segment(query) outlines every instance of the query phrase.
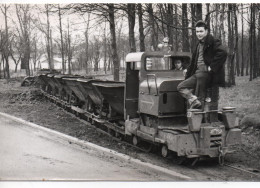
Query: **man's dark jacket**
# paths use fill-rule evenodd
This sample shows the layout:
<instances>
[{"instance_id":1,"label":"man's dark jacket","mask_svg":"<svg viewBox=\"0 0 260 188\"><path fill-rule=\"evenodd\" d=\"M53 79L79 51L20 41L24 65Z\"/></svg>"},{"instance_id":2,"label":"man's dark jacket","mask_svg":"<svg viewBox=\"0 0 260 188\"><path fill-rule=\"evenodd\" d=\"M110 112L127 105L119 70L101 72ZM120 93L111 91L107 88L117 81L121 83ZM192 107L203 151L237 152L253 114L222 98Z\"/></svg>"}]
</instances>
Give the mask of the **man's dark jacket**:
<instances>
[{"instance_id":1,"label":"man's dark jacket","mask_svg":"<svg viewBox=\"0 0 260 188\"><path fill-rule=\"evenodd\" d=\"M210 66L211 70L209 73L210 77L208 86L211 87L214 85L223 86L224 88L225 84L225 74L224 65L227 57L227 53L225 49L221 44L221 42L219 39L215 39L212 35L208 34L205 39L204 45L203 52L204 63L208 66ZM190 65L187 69L186 79L193 75L196 71L197 68L198 50L199 43L198 42L196 49L193 54L192 56L192 60Z\"/></svg>"}]
</instances>

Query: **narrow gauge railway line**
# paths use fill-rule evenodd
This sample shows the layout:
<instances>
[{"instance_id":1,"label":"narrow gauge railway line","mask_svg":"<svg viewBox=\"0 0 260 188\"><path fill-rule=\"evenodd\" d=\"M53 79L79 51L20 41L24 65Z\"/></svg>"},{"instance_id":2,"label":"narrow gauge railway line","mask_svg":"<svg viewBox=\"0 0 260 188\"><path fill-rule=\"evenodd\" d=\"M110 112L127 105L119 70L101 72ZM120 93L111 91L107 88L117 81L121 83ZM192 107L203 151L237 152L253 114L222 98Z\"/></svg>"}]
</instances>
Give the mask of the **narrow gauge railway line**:
<instances>
[{"instance_id":1,"label":"narrow gauge railway line","mask_svg":"<svg viewBox=\"0 0 260 188\"><path fill-rule=\"evenodd\" d=\"M86 76L85 77L74 75L45 73L39 74L38 79L39 84L46 97L58 105L84 119L104 131L119 139L125 138L124 142L131 139L134 146L142 145L142 150L146 152L152 149L151 144L160 150L162 157L167 158L172 151L182 158L188 158L193 161L192 165L202 158L209 158L213 159L218 158L221 163L223 161L225 154L232 152L231 147L233 145L241 143L241 130L236 122L235 107L224 107L219 110L217 96L211 93L218 93L218 88L213 88L210 95L213 99L202 105L202 109L190 109L183 97L179 95L177 87L180 82L184 80L183 71L175 69L174 64L175 60L181 59L184 68L190 64L191 58L190 53L178 52L139 52L137 53L129 53L126 58L125 82L120 82L108 80L102 80ZM99 138L102 143L106 138Z\"/></svg>"},{"instance_id":2,"label":"narrow gauge railway line","mask_svg":"<svg viewBox=\"0 0 260 188\"><path fill-rule=\"evenodd\" d=\"M237 167L233 165L228 164L224 164L225 167L231 168L241 172L247 173L253 175L257 177L260 177L260 174L255 173L245 169L238 167Z\"/></svg>"},{"instance_id":3,"label":"narrow gauge railway line","mask_svg":"<svg viewBox=\"0 0 260 188\"><path fill-rule=\"evenodd\" d=\"M97 128L97 124L101 125L101 123L97 121L92 120L94 119L89 119L89 121L86 120L87 118L84 119L84 118L79 117L78 113L74 111L73 113L72 111L61 107L63 106L61 105L58 104L58 105L64 112L69 114L71 115L79 121L88 126L92 128L93 128L100 133L101 133L109 137L113 140L120 142L132 148L134 148L146 153L148 153L150 152L152 148L150 147L146 148L146 149L133 145L133 144L126 141L120 136L118 134L114 134L110 132L108 132L109 130L106 131L100 128ZM55 102L52 100L54 99L49 97L51 96L44 92L42 92L44 96L51 100L49 101L54 102L54 104L57 104L56 100ZM105 128L107 127L102 127Z\"/></svg>"},{"instance_id":4,"label":"narrow gauge railway line","mask_svg":"<svg viewBox=\"0 0 260 188\"><path fill-rule=\"evenodd\" d=\"M69 114L85 125L90 127L94 129L98 132L109 137L113 140L121 143L126 145L127 146L138 150L147 153L151 152L152 148L152 147L145 148L139 147L129 142L129 140L121 139L124 138L116 134L111 134L111 132L109 132L109 128L108 128L104 126L103 128L107 128L107 132L103 129L97 127L96 125L103 125L99 122L88 118L89 121L79 116L78 112L64 108L63 108L62 104L60 104L56 101L54 101L52 97L48 94L46 92L42 92L44 96L48 98L52 102L53 102L61 108L64 112ZM235 164L220 164L220 167L225 169L234 170L235 172L240 174L241 171L244 174L246 174L251 177L252 175L256 177L260 177L260 174L255 173L248 170L247 169L235 166ZM184 165L183 167L187 168L194 171L194 167L197 161L196 159L188 162L188 165ZM180 165L191 159L189 159L181 157L177 159L175 160L177 160L179 165ZM195 169L197 171L202 173L206 173L203 170ZM214 174L216 175L212 175L216 178L222 178L221 176Z\"/></svg>"}]
</instances>

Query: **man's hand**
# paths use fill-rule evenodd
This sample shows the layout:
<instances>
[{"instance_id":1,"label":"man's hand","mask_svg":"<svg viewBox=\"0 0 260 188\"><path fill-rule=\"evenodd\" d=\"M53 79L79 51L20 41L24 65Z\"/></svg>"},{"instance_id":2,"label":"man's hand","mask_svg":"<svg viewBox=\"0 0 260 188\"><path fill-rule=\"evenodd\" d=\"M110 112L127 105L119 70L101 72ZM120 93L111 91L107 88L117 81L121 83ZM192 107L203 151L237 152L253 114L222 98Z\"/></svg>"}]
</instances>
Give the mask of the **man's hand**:
<instances>
[{"instance_id":1,"label":"man's hand","mask_svg":"<svg viewBox=\"0 0 260 188\"><path fill-rule=\"evenodd\" d=\"M183 71L183 75L186 76L187 70L188 69L184 69Z\"/></svg>"},{"instance_id":2,"label":"man's hand","mask_svg":"<svg viewBox=\"0 0 260 188\"><path fill-rule=\"evenodd\" d=\"M211 69L209 65L208 67L208 71L211 71Z\"/></svg>"}]
</instances>

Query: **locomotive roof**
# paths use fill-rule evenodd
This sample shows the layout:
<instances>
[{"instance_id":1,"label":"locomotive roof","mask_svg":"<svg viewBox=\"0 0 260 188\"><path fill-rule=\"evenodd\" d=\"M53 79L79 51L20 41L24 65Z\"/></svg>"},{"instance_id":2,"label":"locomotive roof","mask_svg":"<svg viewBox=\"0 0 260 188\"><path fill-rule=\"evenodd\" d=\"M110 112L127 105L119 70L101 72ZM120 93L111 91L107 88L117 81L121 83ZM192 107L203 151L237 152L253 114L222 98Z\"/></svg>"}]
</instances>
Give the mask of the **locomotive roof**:
<instances>
[{"instance_id":1,"label":"locomotive roof","mask_svg":"<svg viewBox=\"0 0 260 188\"><path fill-rule=\"evenodd\" d=\"M127 54L126 58L126 62L136 62L141 61L141 59L145 56L161 56L165 55L173 57L190 57L191 59L191 53L187 52L168 52L168 53L161 51L155 51L153 52L134 52Z\"/></svg>"}]
</instances>

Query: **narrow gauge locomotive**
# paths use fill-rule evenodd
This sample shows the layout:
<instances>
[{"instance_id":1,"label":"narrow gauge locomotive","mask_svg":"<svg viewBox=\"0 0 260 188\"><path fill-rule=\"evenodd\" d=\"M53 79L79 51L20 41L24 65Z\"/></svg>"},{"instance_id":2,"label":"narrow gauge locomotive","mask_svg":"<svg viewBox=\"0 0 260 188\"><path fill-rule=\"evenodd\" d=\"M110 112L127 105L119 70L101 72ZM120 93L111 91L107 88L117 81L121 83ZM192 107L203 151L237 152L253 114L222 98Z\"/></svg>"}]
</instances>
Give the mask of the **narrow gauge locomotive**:
<instances>
[{"instance_id":1,"label":"narrow gauge locomotive","mask_svg":"<svg viewBox=\"0 0 260 188\"><path fill-rule=\"evenodd\" d=\"M43 92L49 99L93 123L97 122L107 129L108 132L116 136L127 137L131 137L134 145L136 145L141 141L146 141L155 145L160 146L162 156L167 157L170 151L176 152L178 156L183 156L189 158L196 158L205 157L218 158L222 160L226 153L231 152L231 146L241 142L241 131L239 128L234 109L236 108L228 107L221 110L213 109L210 102L204 104L202 110L191 110L187 108L186 101L181 97L177 91L177 85L185 79L182 70L175 70L174 64L174 60L180 59L184 68L190 63L190 53L162 52L137 52L126 55L126 63L125 82L106 81L92 78L58 74L42 74L37 76Z\"/></svg>"}]
</instances>

